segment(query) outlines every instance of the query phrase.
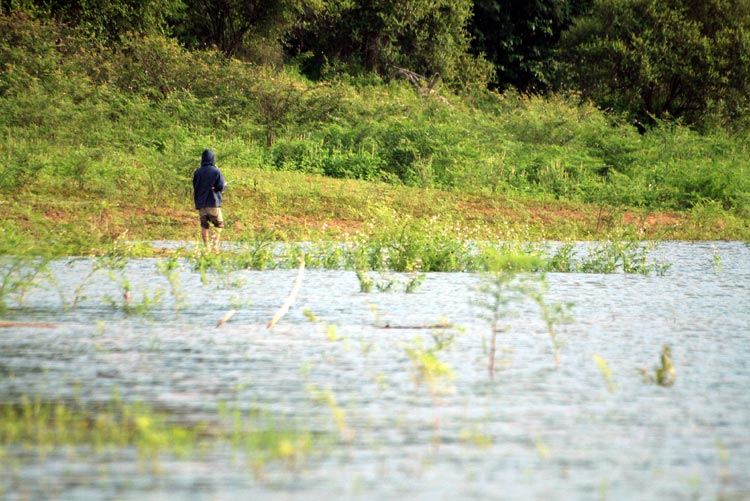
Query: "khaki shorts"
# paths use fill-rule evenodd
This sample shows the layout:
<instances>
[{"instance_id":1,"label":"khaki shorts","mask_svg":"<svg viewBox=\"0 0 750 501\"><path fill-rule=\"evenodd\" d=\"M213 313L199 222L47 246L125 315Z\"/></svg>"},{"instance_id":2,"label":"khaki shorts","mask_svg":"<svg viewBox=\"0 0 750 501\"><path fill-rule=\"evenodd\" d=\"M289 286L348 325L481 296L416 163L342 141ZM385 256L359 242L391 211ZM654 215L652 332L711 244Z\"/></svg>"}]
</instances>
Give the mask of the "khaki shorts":
<instances>
[{"instance_id":1,"label":"khaki shorts","mask_svg":"<svg viewBox=\"0 0 750 501\"><path fill-rule=\"evenodd\" d=\"M209 223L215 227L220 229L224 227L224 222L221 210L219 207L210 207L206 208L202 208L198 209L200 218L200 222L201 228L205 229L209 229L210 227Z\"/></svg>"}]
</instances>

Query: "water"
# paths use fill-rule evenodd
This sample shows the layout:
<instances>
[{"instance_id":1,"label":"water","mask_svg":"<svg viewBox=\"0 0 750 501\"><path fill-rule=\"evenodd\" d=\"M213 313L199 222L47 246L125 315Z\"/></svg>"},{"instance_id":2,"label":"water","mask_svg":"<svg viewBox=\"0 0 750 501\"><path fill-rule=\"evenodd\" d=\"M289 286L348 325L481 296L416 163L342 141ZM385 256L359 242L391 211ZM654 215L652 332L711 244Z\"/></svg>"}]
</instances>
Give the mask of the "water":
<instances>
[{"instance_id":1,"label":"water","mask_svg":"<svg viewBox=\"0 0 750 501\"><path fill-rule=\"evenodd\" d=\"M174 299L168 292L150 312L154 318L127 314L106 304L105 298L121 301L118 286L102 271L85 289L85 297L74 312L63 312L59 294L51 289L30 291L21 308L11 300L4 320L53 323L55 327L17 327L0 329L0 399L11 402L26 394L52 400L65 397L107 402L117 390L125 399L146 402L189 422L212 418L219 399L258 409L308 429L340 435L331 405L316 403L314 392L330 392L345 417L347 436L313 455L297 469L270 465L258 476L233 451L220 449L186 458L162 457L158 471L145 467L131 448L72 455L62 452L41 456L7 449L3 461L13 466L0 473L0 494L9 499L310 499L324 497L375 499L677 499L750 498L750 248L738 242L692 243L663 243L652 256L673 263L666 276L571 274L548 274L549 302L572 302L572 323L557 328L562 341L560 369L555 369L552 347L539 313L531 303L518 304L499 339L496 375L490 379L487 369L490 328L475 303L479 274L430 273L417 293L361 293L354 272L307 270L295 304L271 331L265 326L290 292L297 271L236 272L212 277L208 285L186 267L179 275L187 304L176 314ZM421 328L446 320L462 329L441 331L456 338L437 357L453 370L454 378L417 386L407 348L432 346L434 329ZM124 274L132 286L134 304L169 286L152 259L130 260ZM672 388L645 383L639 369L654 371L664 344L671 345L677 383ZM85 261L53 263L53 272L68 300L92 265ZM596 353L607 361L617 388L611 392L592 358ZM239 311L219 330L217 321L231 308ZM303 310L312 312L320 322L310 322Z\"/></svg>"}]
</instances>

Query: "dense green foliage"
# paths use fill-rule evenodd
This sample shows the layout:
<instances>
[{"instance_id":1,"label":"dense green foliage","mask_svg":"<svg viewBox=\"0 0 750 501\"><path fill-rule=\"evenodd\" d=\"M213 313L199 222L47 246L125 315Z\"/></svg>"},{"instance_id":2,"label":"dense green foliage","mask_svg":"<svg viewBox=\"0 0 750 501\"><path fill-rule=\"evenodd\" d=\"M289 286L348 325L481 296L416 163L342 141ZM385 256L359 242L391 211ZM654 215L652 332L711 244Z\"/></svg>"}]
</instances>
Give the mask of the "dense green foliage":
<instances>
[{"instance_id":1,"label":"dense green foliage","mask_svg":"<svg viewBox=\"0 0 750 501\"><path fill-rule=\"evenodd\" d=\"M53 24L41 24L17 16L0 19L0 129L2 136L0 188L4 194L77 190L84 196L129 196L153 203L188 196L188 179L199 151L209 144L218 152L220 163L235 175L248 168L298 171L334 177L404 183L408 185L493 194L506 194L655 208L684 209L715 204L745 215L750 207L750 169L745 136L698 132L673 123L661 123L646 135L593 107L556 96L544 98L477 91L461 96L439 87L442 95L420 96L405 82L384 83L376 78L338 78L325 83L311 82L292 69L280 70L247 64L211 51L190 52L161 36L130 36L111 49L66 34Z\"/></svg>"},{"instance_id":2,"label":"dense green foliage","mask_svg":"<svg viewBox=\"0 0 750 501\"><path fill-rule=\"evenodd\" d=\"M576 16L586 13L592 4L592 0L474 0L474 16L472 24L473 48L475 52L485 54L496 70L496 74L490 83L490 87L502 90L513 87L523 92L535 92L547 90L552 84L556 71L553 51L562 33L570 24Z\"/></svg>"},{"instance_id":3,"label":"dense green foliage","mask_svg":"<svg viewBox=\"0 0 750 501\"><path fill-rule=\"evenodd\" d=\"M85 37L104 42L117 42L126 32L151 33L166 33L168 20L182 12L182 2L178 0L120 0L113 2L109 0L57 0L53 2L45 0L4 0L0 4L2 13L23 12L28 15L42 19L60 22L75 30Z\"/></svg>"},{"instance_id":4,"label":"dense green foliage","mask_svg":"<svg viewBox=\"0 0 750 501\"><path fill-rule=\"evenodd\" d=\"M279 58L282 50L281 41L295 24L300 16L307 11L313 13L323 8L321 4L311 0L273 0L231 1L217 2L210 0L184 0L184 9L178 12L172 19L172 24L179 39L187 46L193 48L216 47L228 56L240 56L266 62L273 62Z\"/></svg>"},{"instance_id":5,"label":"dense green foliage","mask_svg":"<svg viewBox=\"0 0 750 501\"><path fill-rule=\"evenodd\" d=\"M470 37L466 27L471 17L472 0L408 0L399 2L381 1L331 2L324 12L308 19L294 34L292 42L295 51L312 58L307 65L316 68L324 67L326 62L340 63L369 71L376 70L382 75L390 75L400 66L425 75L440 74L443 79L459 87L486 81L490 66L469 55Z\"/></svg>"},{"instance_id":6,"label":"dense green foliage","mask_svg":"<svg viewBox=\"0 0 750 501\"><path fill-rule=\"evenodd\" d=\"M630 112L645 124L652 123L656 118L681 117L688 123L701 123L711 125L712 118L721 117L743 120L750 104L750 3L743 1L701 0L598 0L590 14L582 18L565 35L560 54L568 61L573 77L572 87L603 106Z\"/></svg>"},{"instance_id":7,"label":"dense green foliage","mask_svg":"<svg viewBox=\"0 0 750 501\"><path fill-rule=\"evenodd\" d=\"M385 79L404 75L404 68L425 87L437 75L454 90L481 88L537 93L561 90L593 100L599 107L630 115L642 129L661 119L678 119L700 128L723 127L747 128L745 116L750 103L749 90L750 4L745 0L438 0L412 0L397 2L378 0L233 0L218 2L206 0L62 0L2 0L0 14L20 12L40 20L59 22L73 31L112 48L132 36L168 35L188 49L213 49L248 62L272 66L297 65L306 76L326 82L343 73L350 75L374 72Z\"/></svg>"}]
</instances>

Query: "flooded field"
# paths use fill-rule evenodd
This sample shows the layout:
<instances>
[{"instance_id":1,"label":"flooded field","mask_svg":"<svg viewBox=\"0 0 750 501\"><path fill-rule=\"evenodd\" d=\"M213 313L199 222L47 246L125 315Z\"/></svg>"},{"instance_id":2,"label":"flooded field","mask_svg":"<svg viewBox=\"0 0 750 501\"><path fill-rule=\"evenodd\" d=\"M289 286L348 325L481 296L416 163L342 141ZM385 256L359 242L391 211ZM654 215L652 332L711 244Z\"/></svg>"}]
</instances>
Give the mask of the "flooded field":
<instances>
[{"instance_id":1,"label":"flooded field","mask_svg":"<svg viewBox=\"0 0 750 501\"><path fill-rule=\"evenodd\" d=\"M428 273L419 289L362 292L355 272L305 270L295 303L272 329L268 323L290 294L298 270L248 271L202 275L183 262L171 276L159 269L157 259L133 259L117 272L99 271L87 282L93 260L59 260L49 265L56 285L31 289L22 297L8 298L0 335L0 402L14 403L25 397L45 402L72 401L94 406L118 398L163 412L175 423L217 424L221 406L261 414L266 422L310 434L312 446L294 459L255 463L229 442L179 455L168 450L146 459L134 444L120 447L63 446L41 451L32 446L7 444L0 450L0 495L5 499L425 499L750 499L750 248L741 243L662 243L652 254L672 265L664 275L548 273L547 304L569 303L569 322L556 324L561 363L556 369L551 339L538 306L529 300L511 304L500 322L494 378L487 372L492 329L481 304L480 273ZM667 387L646 379L657 371L664 346L670 346L675 383ZM216 324L229 311L235 312L219 329ZM399 285L403 275L384 277Z\"/></svg>"}]
</instances>

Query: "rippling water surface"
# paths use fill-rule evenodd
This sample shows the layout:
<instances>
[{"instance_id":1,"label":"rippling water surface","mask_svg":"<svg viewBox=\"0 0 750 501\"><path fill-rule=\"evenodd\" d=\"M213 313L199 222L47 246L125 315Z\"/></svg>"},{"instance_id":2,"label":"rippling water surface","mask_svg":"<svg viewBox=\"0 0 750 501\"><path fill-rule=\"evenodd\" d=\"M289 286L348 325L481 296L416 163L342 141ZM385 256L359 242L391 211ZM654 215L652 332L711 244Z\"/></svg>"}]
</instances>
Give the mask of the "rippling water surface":
<instances>
[{"instance_id":1,"label":"rippling water surface","mask_svg":"<svg viewBox=\"0 0 750 501\"><path fill-rule=\"evenodd\" d=\"M325 391L334 396L351 433L294 469L270 466L262 476L252 472L228 450L181 459L164 457L157 472L143 467L132 449L83 455L50 454L44 457L5 450L5 462L14 466L0 473L0 496L12 499L313 499L324 497L372 499L715 499L750 499L750 249L742 243L663 243L652 255L673 264L665 276L576 274L549 274L548 302L571 302L573 322L557 327L563 344L558 370L540 313L530 304L515 305L498 343L498 369L493 380L487 370L490 329L476 303L479 274L429 273L418 292L361 292L354 272L306 270L296 303L271 331L265 326L290 292L297 271L246 271L212 277L207 285L185 264L179 278L188 303L177 313L169 292L151 311L153 317L127 315L107 304L105 298L120 299L120 291L104 271L88 287L76 311L63 311L59 294L52 290L32 290L20 306L11 301L3 320L52 323L55 327L20 326L0 329L0 399L13 402L25 394L51 400L76 396L93 402L108 401L116 390L127 400L146 402L193 422L215 415L218 400L262 410L313 431L339 432L330 406L316 404L311 392ZM433 346L433 335L456 336L437 356L454 374L434 385L416 383L407 348ZM130 260L125 271L136 303L159 288L170 290L154 259ZM655 369L664 344L671 346L677 381L671 388L645 383L639 369ZM71 294L91 267L91 261L53 263L52 269L63 293ZM605 358L617 388L610 392L592 356ZM422 327L447 321L461 329L433 330ZM217 321L231 308L238 312L219 330ZM310 322L303 310L311 311L320 321Z\"/></svg>"}]
</instances>

